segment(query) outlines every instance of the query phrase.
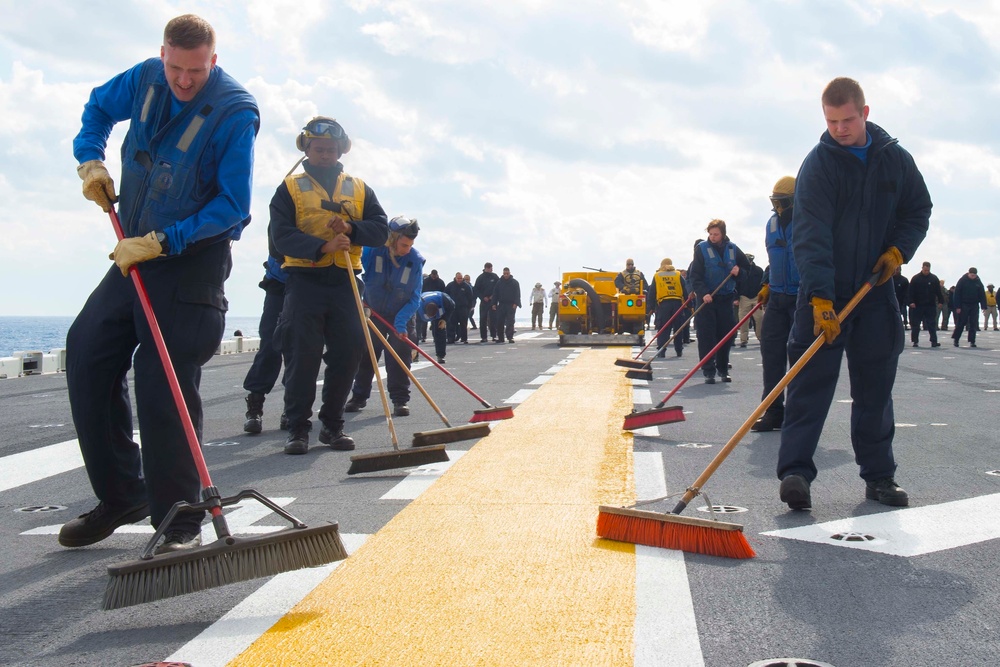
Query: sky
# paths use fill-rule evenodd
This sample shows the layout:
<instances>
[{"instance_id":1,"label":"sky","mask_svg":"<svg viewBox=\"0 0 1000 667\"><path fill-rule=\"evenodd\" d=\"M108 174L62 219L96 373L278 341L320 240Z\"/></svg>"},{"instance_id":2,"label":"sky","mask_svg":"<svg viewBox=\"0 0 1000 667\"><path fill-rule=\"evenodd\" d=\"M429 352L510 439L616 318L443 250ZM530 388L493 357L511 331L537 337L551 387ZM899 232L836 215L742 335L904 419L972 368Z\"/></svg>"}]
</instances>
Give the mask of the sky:
<instances>
[{"instance_id":1,"label":"sky","mask_svg":"<svg viewBox=\"0 0 1000 667\"><path fill-rule=\"evenodd\" d=\"M416 217L422 229L415 245L447 282L457 270L476 278L486 261L510 269L522 288L524 305L536 281L547 289L566 272L591 267L620 271L628 257L650 278L665 257L684 268L710 220L724 219L731 240L765 266L764 226L771 213L768 197L777 178L794 174L825 128L819 97L829 79L849 75L863 85L873 120L912 153L935 202L927 237L902 273L916 274L924 260L951 286L972 265L985 283L1000 282L996 217L1000 202L1000 135L995 128L1000 99L1000 47L991 37L1000 31L1000 4L985 1L823 0L712 1L377 0L113 1L0 0L0 247L5 290L0 291L0 315L75 315L106 271L115 237L107 215L83 197L71 146L89 90L142 60L159 55L164 23L181 13L199 13L216 28L218 65L246 86L260 105L261 127L256 144L251 223L233 249L234 268L226 286L232 316L259 315L269 200L298 157L294 138L313 115L336 116L353 141L344 169L372 186L388 215ZM123 123L109 139L107 166L118 181Z\"/></svg>"}]
</instances>

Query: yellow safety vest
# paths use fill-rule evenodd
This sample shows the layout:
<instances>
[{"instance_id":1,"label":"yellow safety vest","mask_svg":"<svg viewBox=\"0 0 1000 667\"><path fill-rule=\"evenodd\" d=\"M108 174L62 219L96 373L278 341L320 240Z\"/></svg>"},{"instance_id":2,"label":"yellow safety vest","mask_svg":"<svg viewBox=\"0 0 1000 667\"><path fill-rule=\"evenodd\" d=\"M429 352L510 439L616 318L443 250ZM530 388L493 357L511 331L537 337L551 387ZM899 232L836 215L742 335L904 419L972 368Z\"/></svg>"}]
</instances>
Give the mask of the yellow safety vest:
<instances>
[{"instance_id":1,"label":"yellow safety vest","mask_svg":"<svg viewBox=\"0 0 1000 667\"><path fill-rule=\"evenodd\" d=\"M623 284L622 293L627 295L631 294L638 295L642 293L642 273L636 269L631 272L623 271L619 274L623 279Z\"/></svg>"},{"instance_id":2,"label":"yellow safety vest","mask_svg":"<svg viewBox=\"0 0 1000 667\"><path fill-rule=\"evenodd\" d=\"M667 271L657 272L654 277L656 287L657 303L661 302L666 299L674 299L681 300L683 296L682 280L678 271Z\"/></svg>"},{"instance_id":3,"label":"yellow safety vest","mask_svg":"<svg viewBox=\"0 0 1000 667\"><path fill-rule=\"evenodd\" d=\"M986 291L985 296L986 294L986 301L988 307L995 307L997 304L996 293L992 292Z\"/></svg>"},{"instance_id":4,"label":"yellow safety vest","mask_svg":"<svg viewBox=\"0 0 1000 667\"><path fill-rule=\"evenodd\" d=\"M361 219L365 201L365 186L362 180L343 173L339 175L332 198L327 192L315 179L305 173L287 176L284 182L296 206L296 226L305 233L326 240L332 240L335 234L327 225L332 215L331 211L322 208L323 201L341 203L343 210L342 215L350 221ZM286 256L281 268L296 267L325 267L335 264L339 267L346 269L342 253L326 253L317 261ZM353 269L361 270L362 247L351 244L349 252Z\"/></svg>"}]
</instances>

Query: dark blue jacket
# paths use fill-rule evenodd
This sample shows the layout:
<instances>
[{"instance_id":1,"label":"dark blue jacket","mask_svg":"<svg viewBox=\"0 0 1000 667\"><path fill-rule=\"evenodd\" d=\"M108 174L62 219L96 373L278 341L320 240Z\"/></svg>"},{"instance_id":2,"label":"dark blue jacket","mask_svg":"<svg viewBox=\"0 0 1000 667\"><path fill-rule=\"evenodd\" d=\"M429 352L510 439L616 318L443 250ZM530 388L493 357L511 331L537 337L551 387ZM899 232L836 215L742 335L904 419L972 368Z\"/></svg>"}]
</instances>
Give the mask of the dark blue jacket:
<instances>
[{"instance_id":1,"label":"dark blue jacket","mask_svg":"<svg viewBox=\"0 0 1000 667\"><path fill-rule=\"evenodd\" d=\"M841 146L826 132L804 161L798 173L794 197L792 246L800 277L800 291L808 298L814 296L834 300L850 299L869 277L879 256L891 246L896 246L906 262L911 259L927 232L932 203L923 179L910 154L880 127L868 121L867 130L872 139L865 163Z\"/></svg>"},{"instance_id":2,"label":"dark blue jacket","mask_svg":"<svg viewBox=\"0 0 1000 667\"><path fill-rule=\"evenodd\" d=\"M420 319L426 322L432 322L442 318L449 320L454 307L454 301L446 293L439 291L424 292L420 295L421 303L418 312ZM426 303L433 303L438 306L438 313L433 317L429 317L425 312L424 307Z\"/></svg>"},{"instance_id":3,"label":"dark blue jacket","mask_svg":"<svg viewBox=\"0 0 1000 667\"><path fill-rule=\"evenodd\" d=\"M766 226L765 244L767 249L769 264L767 279L770 292L777 294L797 295L799 287L799 275L791 248L791 229L790 220L782 221L776 212L771 217ZM791 215L791 210L787 210L786 218Z\"/></svg>"}]
</instances>

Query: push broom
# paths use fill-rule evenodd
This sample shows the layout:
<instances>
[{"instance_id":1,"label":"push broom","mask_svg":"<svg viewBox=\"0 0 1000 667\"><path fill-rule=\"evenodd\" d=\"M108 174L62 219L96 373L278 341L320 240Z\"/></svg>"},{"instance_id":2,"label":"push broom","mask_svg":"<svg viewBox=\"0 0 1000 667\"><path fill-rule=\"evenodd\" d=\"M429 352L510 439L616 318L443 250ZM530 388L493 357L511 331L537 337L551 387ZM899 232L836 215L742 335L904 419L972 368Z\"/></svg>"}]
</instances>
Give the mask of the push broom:
<instances>
[{"instance_id":1,"label":"push broom","mask_svg":"<svg viewBox=\"0 0 1000 667\"><path fill-rule=\"evenodd\" d=\"M692 291L676 311L667 321L654 335L644 348L632 359L617 359L614 361L615 365L630 368L644 368L647 362L641 361L642 354L656 341L659 336L674 320L683 310L689 301L693 300L694 294ZM659 347L656 352L659 353Z\"/></svg>"},{"instance_id":2,"label":"push broom","mask_svg":"<svg viewBox=\"0 0 1000 667\"><path fill-rule=\"evenodd\" d=\"M694 374L704 366L730 339L739 329L763 304L758 302L736 325L733 329L724 336L715 347L691 369L671 391L653 408L645 411L637 412L635 410L624 418L623 430L632 430L644 427L677 422L685 420L682 406L675 406L665 407L667 403Z\"/></svg>"},{"instance_id":3,"label":"push broom","mask_svg":"<svg viewBox=\"0 0 1000 667\"><path fill-rule=\"evenodd\" d=\"M139 560L108 568L109 578L103 601L103 609L110 610L180 595L237 582L325 564L345 559L348 555L340 537L337 522L310 528L255 490L243 490L235 496L223 498L213 484L167 348L138 269L133 265L130 273L163 367L200 480L202 501L197 503L177 502L169 511L146 546ZM210 544L161 555L153 555L155 546L177 515L191 511L208 511L218 539ZM270 534L245 538L232 536L221 509L247 499L255 499L289 522L292 527ZM112 206L109 213L119 242L125 237L116 211Z\"/></svg>"},{"instance_id":4,"label":"push broom","mask_svg":"<svg viewBox=\"0 0 1000 667\"><path fill-rule=\"evenodd\" d=\"M477 394L443 366L437 362L407 337L405 340L412 348L449 377L484 406L483 410L475 410L470 423L476 423L512 419L514 415L513 408L505 406L493 406ZM376 312L371 311L374 317L387 326L392 326Z\"/></svg>"},{"instance_id":5,"label":"push broom","mask_svg":"<svg viewBox=\"0 0 1000 667\"><path fill-rule=\"evenodd\" d=\"M446 428L415 433L411 444L415 447L455 442L466 440L477 440L489 435L490 429L488 424L470 424L453 427L444 414L422 385L391 346L386 338L372 320L366 318L367 323L372 332L379 340L387 351L404 371L411 381L417 388L444 423Z\"/></svg>"},{"instance_id":6,"label":"push broom","mask_svg":"<svg viewBox=\"0 0 1000 667\"><path fill-rule=\"evenodd\" d=\"M634 379L650 381L653 379L652 372L652 358L643 363L640 367L634 368L626 372L626 377L630 379ZM692 313L686 321L682 323L668 340L657 349L657 354L662 350L666 349L669 345L694 319L700 310L706 306L708 302L704 302ZM733 275L728 273L726 277L709 295L714 298L718 292L728 281Z\"/></svg>"},{"instance_id":7,"label":"push broom","mask_svg":"<svg viewBox=\"0 0 1000 667\"><path fill-rule=\"evenodd\" d=\"M380 375L377 370L378 364L367 322L367 318L356 281L351 274L350 281L363 333L377 384L391 439L392 451L355 455L350 458L351 464L347 472L348 475L424 465L431 463L444 462L449 460L443 444L433 445L406 450L400 450L396 433L392 420L385 389ZM348 251L344 250L343 254L346 266L351 267L351 260Z\"/></svg>"},{"instance_id":8,"label":"push broom","mask_svg":"<svg viewBox=\"0 0 1000 667\"><path fill-rule=\"evenodd\" d=\"M684 494L671 513L667 514L623 507L600 506L597 522L598 537L624 542L732 558L752 558L755 553L743 534L742 524L679 516L691 500L704 493L700 490L755 423L792 380L824 344L824 336L821 332L810 346L758 406ZM872 275L838 314L838 321L843 322L878 280L879 273ZM648 504L665 498L659 498L639 503Z\"/></svg>"}]
</instances>

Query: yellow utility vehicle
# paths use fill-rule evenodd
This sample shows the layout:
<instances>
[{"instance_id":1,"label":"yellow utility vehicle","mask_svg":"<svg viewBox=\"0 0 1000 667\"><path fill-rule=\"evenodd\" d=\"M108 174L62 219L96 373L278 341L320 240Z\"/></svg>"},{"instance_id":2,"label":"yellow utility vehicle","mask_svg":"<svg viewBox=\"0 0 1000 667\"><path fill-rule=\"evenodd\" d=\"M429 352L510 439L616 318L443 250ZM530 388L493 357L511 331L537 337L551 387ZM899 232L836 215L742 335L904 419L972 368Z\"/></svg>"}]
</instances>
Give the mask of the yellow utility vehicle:
<instances>
[{"instance_id":1,"label":"yellow utility vehicle","mask_svg":"<svg viewBox=\"0 0 1000 667\"><path fill-rule=\"evenodd\" d=\"M620 294L615 284L616 272L597 270L563 273L562 288L559 299L559 346L596 345L644 345L646 313L645 294L633 295Z\"/></svg>"}]
</instances>

